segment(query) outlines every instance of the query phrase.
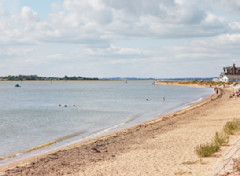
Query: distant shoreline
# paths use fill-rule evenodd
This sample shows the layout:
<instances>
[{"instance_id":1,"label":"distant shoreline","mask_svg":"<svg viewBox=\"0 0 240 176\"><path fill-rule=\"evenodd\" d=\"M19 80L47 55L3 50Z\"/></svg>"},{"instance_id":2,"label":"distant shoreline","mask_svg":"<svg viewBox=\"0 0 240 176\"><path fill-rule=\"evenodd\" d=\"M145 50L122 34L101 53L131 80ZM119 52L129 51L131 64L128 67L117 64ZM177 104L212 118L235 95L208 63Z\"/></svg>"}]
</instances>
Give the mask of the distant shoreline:
<instances>
[{"instance_id":1,"label":"distant shoreline","mask_svg":"<svg viewBox=\"0 0 240 176\"><path fill-rule=\"evenodd\" d=\"M190 83L183 84L179 83L183 81L154 81L154 83L152 84L157 85L167 85L178 86L193 87L199 87L208 88L212 88L208 85L202 85Z\"/></svg>"},{"instance_id":2,"label":"distant shoreline","mask_svg":"<svg viewBox=\"0 0 240 176\"><path fill-rule=\"evenodd\" d=\"M206 81L199 81L195 80L197 81L155 81L154 80L153 85L166 85L179 86L194 87L211 88L217 87L226 88L233 87L233 83L231 82L226 82L228 83L222 82Z\"/></svg>"}]
</instances>

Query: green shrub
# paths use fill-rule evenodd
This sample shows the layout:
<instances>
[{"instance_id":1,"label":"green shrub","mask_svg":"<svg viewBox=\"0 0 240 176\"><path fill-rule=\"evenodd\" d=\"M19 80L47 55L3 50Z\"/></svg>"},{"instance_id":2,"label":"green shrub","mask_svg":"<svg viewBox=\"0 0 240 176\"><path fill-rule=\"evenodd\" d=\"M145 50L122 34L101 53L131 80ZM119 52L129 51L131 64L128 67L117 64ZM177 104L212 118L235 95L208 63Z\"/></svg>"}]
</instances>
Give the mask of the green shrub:
<instances>
[{"instance_id":1,"label":"green shrub","mask_svg":"<svg viewBox=\"0 0 240 176\"><path fill-rule=\"evenodd\" d=\"M220 135L217 131L215 134L214 140L213 138L213 142L216 146L217 145L221 146L228 143L229 141L229 136L225 133L220 133Z\"/></svg>"},{"instance_id":2,"label":"green shrub","mask_svg":"<svg viewBox=\"0 0 240 176\"><path fill-rule=\"evenodd\" d=\"M224 127L224 132L229 135L233 135L234 133L235 132L239 130L240 130L240 120L232 120L234 121L227 122L225 126Z\"/></svg>"},{"instance_id":3,"label":"green shrub","mask_svg":"<svg viewBox=\"0 0 240 176\"><path fill-rule=\"evenodd\" d=\"M229 141L229 136L225 133L223 132L219 134L220 133L216 132L211 144L204 144L200 145L197 147L196 148L196 152L198 156L202 157L206 157L210 156L215 153L219 151L220 150L220 146L224 144L227 144Z\"/></svg>"},{"instance_id":4,"label":"green shrub","mask_svg":"<svg viewBox=\"0 0 240 176\"><path fill-rule=\"evenodd\" d=\"M216 132L214 137L212 141L212 143L208 144L204 144L197 146L195 150L198 156L202 157L206 157L211 155L214 153L219 151L220 150L220 146L228 143L229 141L229 135L231 135L235 133L235 132L240 130L240 120L232 120L234 121L227 122L224 127L222 132L220 133Z\"/></svg>"},{"instance_id":5,"label":"green shrub","mask_svg":"<svg viewBox=\"0 0 240 176\"><path fill-rule=\"evenodd\" d=\"M220 146L215 144L202 144L204 145L200 145L196 147L196 152L198 156L202 157L206 157L211 155L220 150Z\"/></svg>"}]
</instances>

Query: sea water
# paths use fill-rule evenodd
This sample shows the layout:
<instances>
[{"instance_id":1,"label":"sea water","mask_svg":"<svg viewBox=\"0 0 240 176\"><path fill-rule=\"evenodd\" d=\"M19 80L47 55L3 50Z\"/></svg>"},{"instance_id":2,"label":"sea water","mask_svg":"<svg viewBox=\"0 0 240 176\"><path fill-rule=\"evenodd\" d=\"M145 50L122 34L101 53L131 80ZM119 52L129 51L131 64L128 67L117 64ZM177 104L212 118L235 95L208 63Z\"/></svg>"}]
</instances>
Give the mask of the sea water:
<instances>
[{"instance_id":1,"label":"sea water","mask_svg":"<svg viewBox=\"0 0 240 176\"><path fill-rule=\"evenodd\" d=\"M28 81L18 82L6 82L2 81L0 85L0 157L13 153L26 150L59 138L69 135L73 137L65 138L58 147L80 141L89 136L96 134L100 135L105 133L135 125L150 120L157 118L157 116L166 114L181 109L185 108L192 102L196 102L208 97L213 93L213 89L160 85L153 85L151 81L75 81L54 81L32 82ZM13 87L16 83L20 84L21 87ZM165 102L162 100L165 96Z\"/></svg>"}]
</instances>

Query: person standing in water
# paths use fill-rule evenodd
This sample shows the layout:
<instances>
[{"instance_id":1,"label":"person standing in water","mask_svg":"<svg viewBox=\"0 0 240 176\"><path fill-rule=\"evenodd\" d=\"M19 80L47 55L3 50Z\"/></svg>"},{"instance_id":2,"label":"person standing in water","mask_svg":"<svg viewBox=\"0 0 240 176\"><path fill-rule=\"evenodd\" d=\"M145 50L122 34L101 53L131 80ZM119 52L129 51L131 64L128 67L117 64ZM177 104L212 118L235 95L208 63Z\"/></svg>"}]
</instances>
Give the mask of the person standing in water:
<instances>
[{"instance_id":1,"label":"person standing in water","mask_svg":"<svg viewBox=\"0 0 240 176\"><path fill-rule=\"evenodd\" d=\"M165 97L163 97L163 102L165 102Z\"/></svg>"}]
</instances>

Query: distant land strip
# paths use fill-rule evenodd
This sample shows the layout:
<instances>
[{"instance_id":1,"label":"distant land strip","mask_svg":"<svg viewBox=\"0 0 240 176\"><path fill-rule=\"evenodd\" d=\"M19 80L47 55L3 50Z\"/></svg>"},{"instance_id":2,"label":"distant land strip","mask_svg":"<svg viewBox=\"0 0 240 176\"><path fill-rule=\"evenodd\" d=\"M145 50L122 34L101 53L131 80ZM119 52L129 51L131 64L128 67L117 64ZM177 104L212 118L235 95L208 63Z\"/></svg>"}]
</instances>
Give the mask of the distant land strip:
<instances>
[{"instance_id":1,"label":"distant land strip","mask_svg":"<svg viewBox=\"0 0 240 176\"><path fill-rule=\"evenodd\" d=\"M144 80L150 80L169 81L211 81L214 77L203 78L199 77L191 78L187 77L189 78L147 78L129 77L106 77L102 78L92 77L71 76L57 77L46 77L34 75L16 75L18 76L12 75L8 75L10 76L0 76L0 81L27 81L31 80L41 81L45 81L64 80L104 80Z\"/></svg>"},{"instance_id":2,"label":"distant land strip","mask_svg":"<svg viewBox=\"0 0 240 176\"><path fill-rule=\"evenodd\" d=\"M70 77L66 76L62 77L42 77L35 75L24 75L12 76L11 75L4 77L0 77L0 81L27 81L31 80L36 81L34 80L38 81L42 81L49 80L49 81L56 80L99 80L99 78L95 78L83 77L78 76L77 78L76 76Z\"/></svg>"}]
</instances>

